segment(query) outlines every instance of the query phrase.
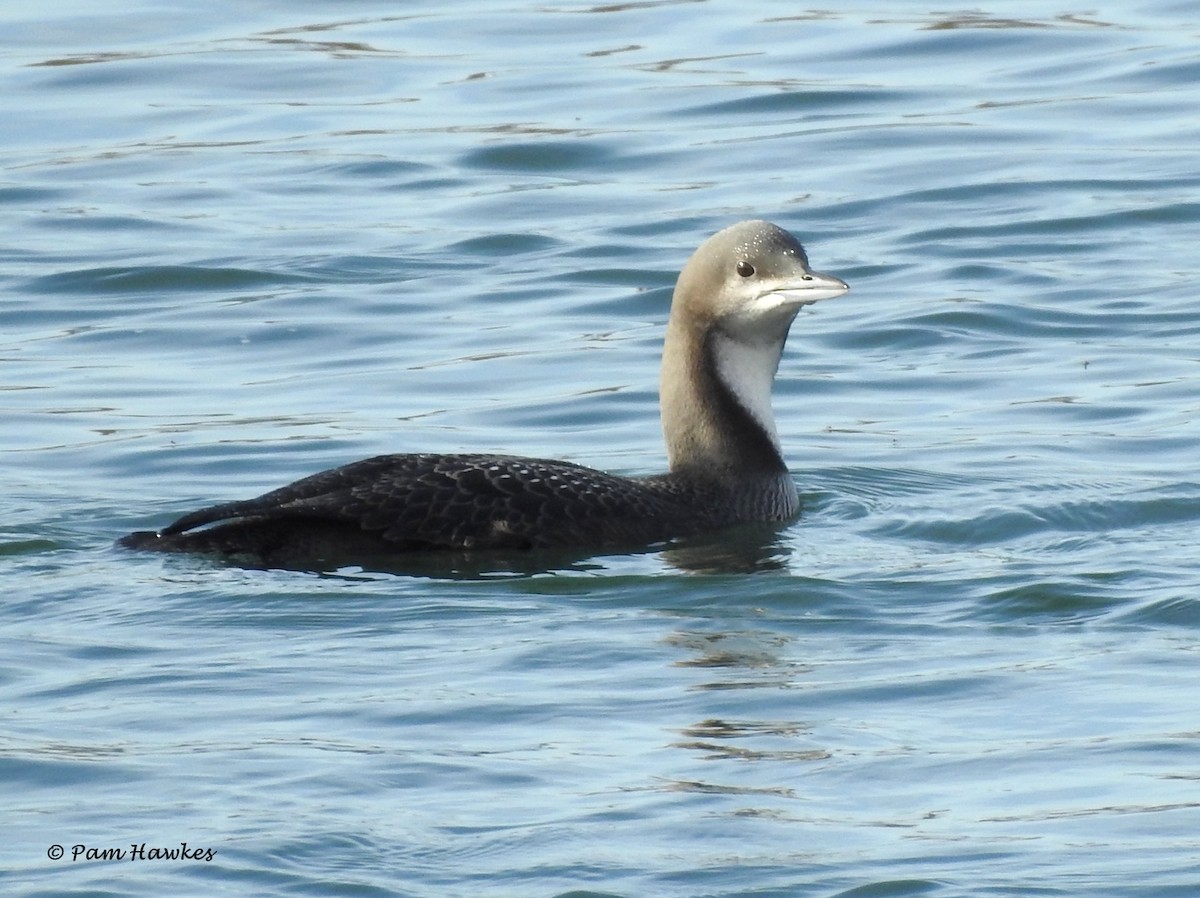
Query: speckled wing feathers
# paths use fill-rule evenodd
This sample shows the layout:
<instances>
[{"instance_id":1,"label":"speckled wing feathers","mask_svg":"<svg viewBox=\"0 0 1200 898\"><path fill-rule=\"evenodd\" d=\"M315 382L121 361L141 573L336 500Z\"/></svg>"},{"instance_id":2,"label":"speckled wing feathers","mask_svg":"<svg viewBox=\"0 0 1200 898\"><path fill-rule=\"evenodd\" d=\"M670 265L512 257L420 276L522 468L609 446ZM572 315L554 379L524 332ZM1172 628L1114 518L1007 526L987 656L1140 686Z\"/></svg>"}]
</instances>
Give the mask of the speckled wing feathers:
<instances>
[{"instance_id":1,"label":"speckled wing feathers","mask_svg":"<svg viewBox=\"0 0 1200 898\"><path fill-rule=\"evenodd\" d=\"M652 479L635 481L564 462L506 456L414 454L379 456L316 474L253 499L219 505L184 516L161 532L166 539L196 528L225 521L261 521L264 528L283 522L305 520L354 525L398 550L425 548L475 549L637 544L683 536L695 529L696 509L672 497Z\"/></svg>"}]
</instances>

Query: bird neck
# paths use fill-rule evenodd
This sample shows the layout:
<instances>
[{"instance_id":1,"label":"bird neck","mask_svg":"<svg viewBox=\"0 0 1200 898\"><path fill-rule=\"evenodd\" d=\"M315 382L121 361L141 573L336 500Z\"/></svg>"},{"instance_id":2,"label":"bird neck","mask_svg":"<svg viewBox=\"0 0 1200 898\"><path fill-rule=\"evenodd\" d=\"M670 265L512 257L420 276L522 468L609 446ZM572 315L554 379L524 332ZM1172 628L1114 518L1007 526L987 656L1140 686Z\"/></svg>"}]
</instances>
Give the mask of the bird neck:
<instances>
[{"instance_id":1,"label":"bird neck","mask_svg":"<svg viewBox=\"0 0 1200 898\"><path fill-rule=\"evenodd\" d=\"M770 403L770 390L787 333L775 340L745 342L722 331L719 326L676 320L673 315L665 342L660 390L662 423L671 473L697 479L722 481L731 485L753 481L776 480L787 476Z\"/></svg>"}]
</instances>

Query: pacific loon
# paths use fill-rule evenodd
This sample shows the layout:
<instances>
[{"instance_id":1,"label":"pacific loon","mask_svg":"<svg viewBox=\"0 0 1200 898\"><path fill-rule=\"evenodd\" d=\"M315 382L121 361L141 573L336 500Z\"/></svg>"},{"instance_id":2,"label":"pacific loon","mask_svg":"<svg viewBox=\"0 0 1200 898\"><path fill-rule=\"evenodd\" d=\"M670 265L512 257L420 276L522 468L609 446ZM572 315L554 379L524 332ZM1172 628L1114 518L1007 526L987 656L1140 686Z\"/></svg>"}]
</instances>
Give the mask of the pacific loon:
<instances>
[{"instance_id":1,"label":"pacific loon","mask_svg":"<svg viewBox=\"0 0 1200 898\"><path fill-rule=\"evenodd\" d=\"M790 326L801 306L843 294L849 286L834 276L811 271L803 246L788 232L766 221L746 221L728 227L703 242L684 267L675 286L663 352L660 386L661 417L669 464L668 473L644 477L617 476L568 462L488 454L400 454L377 456L318 473L252 499L215 505L187 514L158 532L134 532L118 541L129 548L206 553L270 564L361 554L370 556L426 550L640 547L743 523L791 520L799 511L799 495L783 459L769 395Z\"/></svg>"}]
</instances>

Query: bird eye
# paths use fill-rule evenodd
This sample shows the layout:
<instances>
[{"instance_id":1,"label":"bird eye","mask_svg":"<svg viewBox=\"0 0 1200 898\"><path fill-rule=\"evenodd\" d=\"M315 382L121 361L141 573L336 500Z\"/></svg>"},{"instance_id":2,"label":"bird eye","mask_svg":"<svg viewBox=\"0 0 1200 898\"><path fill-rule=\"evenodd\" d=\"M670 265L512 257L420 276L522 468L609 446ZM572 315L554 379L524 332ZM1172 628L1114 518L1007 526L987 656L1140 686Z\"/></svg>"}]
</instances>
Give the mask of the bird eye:
<instances>
[{"instance_id":1,"label":"bird eye","mask_svg":"<svg viewBox=\"0 0 1200 898\"><path fill-rule=\"evenodd\" d=\"M755 272L755 267L748 262L744 260L737 262L736 270L739 275L744 278L752 276Z\"/></svg>"},{"instance_id":2,"label":"bird eye","mask_svg":"<svg viewBox=\"0 0 1200 898\"><path fill-rule=\"evenodd\" d=\"M801 277L801 280L805 281L809 281L813 280L813 276L809 275L805 275Z\"/></svg>"}]
</instances>

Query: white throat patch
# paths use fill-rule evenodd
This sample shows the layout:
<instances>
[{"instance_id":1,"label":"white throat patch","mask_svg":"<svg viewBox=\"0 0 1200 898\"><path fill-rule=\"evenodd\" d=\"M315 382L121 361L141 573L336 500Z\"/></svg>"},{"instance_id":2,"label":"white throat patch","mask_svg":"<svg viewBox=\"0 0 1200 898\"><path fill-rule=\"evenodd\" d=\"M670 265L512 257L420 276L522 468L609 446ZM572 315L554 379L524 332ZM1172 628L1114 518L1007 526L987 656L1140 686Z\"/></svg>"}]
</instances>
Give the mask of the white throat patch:
<instances>
[{"instance_id":1,"label":"white throat patch","mask_svg":"<svg viewBox=\"0 0 1200 898\"><path fill-rule=\"evenodd\" d=\"M760 343L750 345L718 332L713 341L714 359L719 379L726 385L746 410L762 427L776 448L780 449L771 403L771 388L783 348L786 335L773 343Z\"/></svg>"}]
</instances>

